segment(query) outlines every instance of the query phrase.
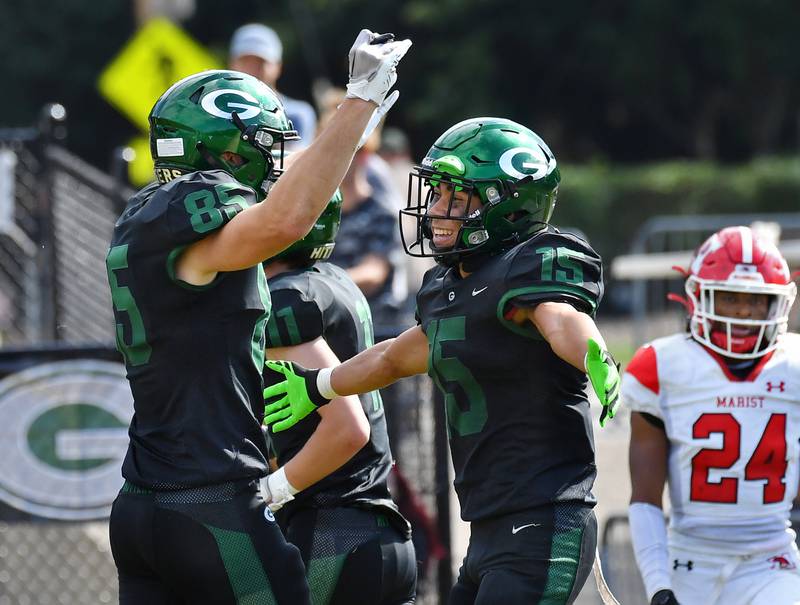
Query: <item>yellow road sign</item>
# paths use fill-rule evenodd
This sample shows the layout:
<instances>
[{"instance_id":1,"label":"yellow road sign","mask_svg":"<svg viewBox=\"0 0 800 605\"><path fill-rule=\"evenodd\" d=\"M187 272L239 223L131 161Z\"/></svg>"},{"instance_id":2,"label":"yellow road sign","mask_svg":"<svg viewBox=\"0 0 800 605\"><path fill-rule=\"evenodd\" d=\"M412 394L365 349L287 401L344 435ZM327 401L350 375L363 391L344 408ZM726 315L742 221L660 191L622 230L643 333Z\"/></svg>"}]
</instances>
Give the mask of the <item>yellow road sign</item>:
<instances>
[{"instance_id":1,"label":"yellow road sign","mask_svg":"<svg viewBox=\"0 0 800 605\"><path fill-rule=\"evenodd\" d=\"M180 28L167 19L160 18L151 20L144 25L105 69L99 78L98 85L101 94L139 127L146 131L148 127L147 117L151 108L160 95L177 80L202 70L220 68L219 61L208 51L190 37Z\"/></svg>"},{"instance_id":2,"label":"yellow road sign","mask_svg":"<svg viewBox=\"0 0 800 605\"><path fill-rule=\"evenodd\" d=\"M128 142L128 146L134 151L134 159L128 163L128 178L131 184L137 187L141 187L154 180L154 164L150 153L149 142L149 137L140 135L135 137Z\"/></svg>"}]
</instances>

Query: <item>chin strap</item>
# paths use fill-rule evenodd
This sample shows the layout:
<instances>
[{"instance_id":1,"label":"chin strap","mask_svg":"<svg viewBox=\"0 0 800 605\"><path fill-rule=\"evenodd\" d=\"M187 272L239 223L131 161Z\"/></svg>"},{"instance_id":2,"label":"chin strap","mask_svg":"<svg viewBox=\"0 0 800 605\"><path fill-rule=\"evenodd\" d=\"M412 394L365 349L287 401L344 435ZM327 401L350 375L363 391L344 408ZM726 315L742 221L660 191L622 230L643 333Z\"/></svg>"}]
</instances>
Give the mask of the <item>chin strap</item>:
<instances>
[{"instance_id":1,"label":"chin strap","mask_svg":"<svg viewBox=\"0 0 800 605\"><path fill-rule=\"evenodd\" d=\"M684 306L688 315L691 316L693 313L693 306L687 298L674 293L667 293L666 298L670 301L679 303ZM681 266L673 265L671 269L681 274L686 279L689 275L689 271Z\"/></svg>"},{"instance_id":2,"label":"chin strap","mask_svg":"<svg viewBox=\"0 0 800 605\"><path fill-rule=\"evenodd\" d=\"M671 301L679 303L683 305L690 316L693 312L692 305L688 299L684 297L674 293L667 293L666 298Z\"/></svg>"}]
</instances>

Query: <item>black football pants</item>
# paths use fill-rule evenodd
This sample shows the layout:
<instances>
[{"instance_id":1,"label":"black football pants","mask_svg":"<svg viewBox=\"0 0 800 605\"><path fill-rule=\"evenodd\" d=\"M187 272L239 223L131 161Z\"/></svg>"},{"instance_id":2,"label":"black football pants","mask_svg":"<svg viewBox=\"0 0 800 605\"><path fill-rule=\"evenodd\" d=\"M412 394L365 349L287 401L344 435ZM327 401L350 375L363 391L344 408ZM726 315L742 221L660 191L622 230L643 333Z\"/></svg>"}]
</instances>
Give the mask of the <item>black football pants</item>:
<instances>
[{"instance_id":1,"label":"black football pants","mask_svg":"<svg viewBox=\"0 0 800 605\"><path fill-rule=\"evenodd\" d=\"M468 550L459 572L459 577L450 594L448 605L563 605L574 603L592 568L597 542L597 522L591 506L583 503L563 502L506 515L498 518L472 523Z\"/></svg>"},{"instance_id":2,"label":"black football pants","mask_svg":"<svg viewBox=\"0 0 800 605\"><path fill-rule=\"evenodd\" d=\"M119 574L120 605L236 604L245 603L272 605L301 605L310 603L302 561L298 549L287 543L274 518L258 495L257 481L243 481L183 490L151 492L126 483L113 505L110 521L111 548Z\"/></svg>"},{"instance_id":3,"label":"black football pants","mask_svg":"<svg viewBox=\"0 0 800 605\"><path fill-rule=\"evenodd\" d=\"M302 509L292 513L285 526L287 539L299 548L307 568L308 582L315 605L402 605L414 603L416 592L416 559L411 539L393 526L391 517L376 511L349 507Z\"/></svg>"}]
</instances>

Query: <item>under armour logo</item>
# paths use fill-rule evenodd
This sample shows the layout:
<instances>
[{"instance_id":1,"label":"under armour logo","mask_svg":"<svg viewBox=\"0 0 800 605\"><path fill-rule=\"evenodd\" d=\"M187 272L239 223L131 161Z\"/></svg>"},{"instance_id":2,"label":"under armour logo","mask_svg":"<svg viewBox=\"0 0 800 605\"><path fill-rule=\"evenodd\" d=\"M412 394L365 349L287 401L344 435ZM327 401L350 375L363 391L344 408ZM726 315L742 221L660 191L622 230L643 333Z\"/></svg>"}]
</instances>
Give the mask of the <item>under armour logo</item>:
<instances>
[{"instance_id":1,"label":"under armour logo","mask_svg":"<svg viewBox=\"0 0 800 605\"><path fill-rule=\"evenodd\" d=\"M785 390L785 382L783 381L778 382L780 383L774 384L770 381L768 381L766 386L768 392L772 392L774 388L780 392L784 392Z\"/></svg>"},{"instance_id":2,"label":"under armour logo","mask_svg":"<svg viewBox=\"0 0 800 605\"><path fill-rule=\"evenodd\" d=\"M689 560L685 563L681 563L678 559L675 559L673 563L673 570L677 570L680 567L686 567L688 571L691 571L693 567L693 561Z\"/></svg>"},{"instance_id":3,"label":"under armour logo","mask_svg":"<svg viewBox=\"0 0 800 605\"><path fill-rule=\"evenodd\" d=\"M771 564L771 569L792 570L796 568L795 564L789 560L786 555L777 555L779 556L774 556L768 559Z\"/></svg>"}]
</instances>

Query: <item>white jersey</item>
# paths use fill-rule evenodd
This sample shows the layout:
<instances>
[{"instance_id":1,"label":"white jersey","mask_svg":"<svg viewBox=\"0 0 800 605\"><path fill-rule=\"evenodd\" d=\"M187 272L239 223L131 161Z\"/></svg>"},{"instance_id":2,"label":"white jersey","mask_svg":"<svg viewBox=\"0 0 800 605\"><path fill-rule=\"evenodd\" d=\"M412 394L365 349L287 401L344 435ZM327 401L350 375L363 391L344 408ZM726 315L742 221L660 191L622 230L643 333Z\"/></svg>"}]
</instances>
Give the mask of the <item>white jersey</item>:
<instances>
[{"instance_id":1,"label":"white jersey","mask_svg":"<svg viewBox=\"0 0 800 605\"><path fill-rule=\"evenodd\" d=\"M622 400L631 410L652 415L662 420L669 442L668 484L672 509L669 532L670 546L736 554L746 554L790 544L795 534L788 527L793 498L798 494L798 458L800 451L800 335L785 334L776 350L758 360L748 376L742 380L734 376L721 358L686 335L680 334L658 339L639 349L623 375Z\"/></svg>"}]
</instances>

